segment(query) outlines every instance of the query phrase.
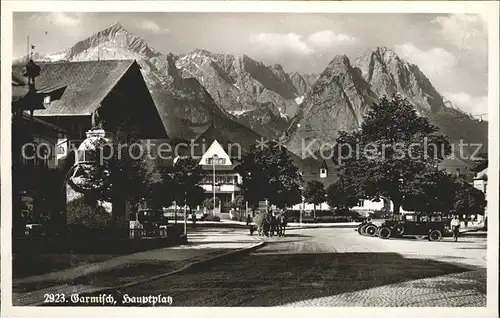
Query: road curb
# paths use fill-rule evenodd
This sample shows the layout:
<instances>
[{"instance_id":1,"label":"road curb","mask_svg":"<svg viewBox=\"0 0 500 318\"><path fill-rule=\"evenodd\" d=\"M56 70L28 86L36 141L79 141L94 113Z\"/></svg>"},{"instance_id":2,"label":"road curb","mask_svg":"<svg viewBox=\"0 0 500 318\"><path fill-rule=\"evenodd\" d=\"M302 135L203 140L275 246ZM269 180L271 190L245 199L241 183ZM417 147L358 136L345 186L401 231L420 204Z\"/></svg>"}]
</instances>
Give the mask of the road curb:
<instances>
[{"instance_id":1,"label":"road curb","mask_svg":"<svg viewBox=\"0 0 500 318\"><path fill-rule=\"evenodd\" d=\"M249 247L244 248L229 252L219 255L200 260L186 265L179 269L165 273L157 275L133 282L118 286L114 287L106 287L99 289L94 290L90 292L83 292L78 295L83 296L88 295L96 293L101 293L134 286L138 285L166 277L176 274L194 269L201 265L205 265L216 260L228 257L232 257L236 256L256 250L266 245L268 242L260 240L262 241ZM47 305L43 302L36 302L38 303L29 304L23 306L36 306Z\"/></svg>"}]
</instances>

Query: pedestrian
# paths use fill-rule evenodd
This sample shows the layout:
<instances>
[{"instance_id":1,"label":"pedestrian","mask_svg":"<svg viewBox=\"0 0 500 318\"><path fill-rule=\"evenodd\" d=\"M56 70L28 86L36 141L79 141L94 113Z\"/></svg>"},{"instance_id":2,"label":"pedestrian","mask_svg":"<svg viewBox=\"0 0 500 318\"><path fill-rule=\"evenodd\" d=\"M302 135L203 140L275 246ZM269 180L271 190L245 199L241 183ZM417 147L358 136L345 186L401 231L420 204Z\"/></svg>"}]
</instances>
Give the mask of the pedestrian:
<instances>
[{"instance_id":1,"label":"pedestrian","mask_svg":"<svg viewBox=\"0 0 500 318\"><path fill-rule=\"evenodd\" d=\"M191 218L192 219L193 227L194 228L196 228L196 224L197 218L196 214L193 210Z\"/></svg>"},{"instance_id":2,"label":"pedestrian","mask_svg":"<svg viewBox=\"0 0 500 318\"><path fill-rule=\"evenodd\" d=\"M464 222L464 228L467 228L468 227L469 219L468 217L465 217Z\"/></svg>"},{"instance_id":3,"label":"pedestrian","mask_svg":"<svg viewBox=\"0 0 500 318\"><path fill-rule=\"evenodd\" d=\"M249 226L251 221L251 217L250 214L247 214L246 221L246 225Z\"/></svg>"},{"instance_id":4,"label":"pedestrian","mask_svg":"<svg viewBox=\"0 0 500 318\"><path fill-rule=\"evenodd\" d=\"M450 223L451 229L452 227L454 241L457 242L459 234L460 224L460 220L459 222L458 216L455 215L453 219L452 219Z\"/></svg>"}]
</instances>

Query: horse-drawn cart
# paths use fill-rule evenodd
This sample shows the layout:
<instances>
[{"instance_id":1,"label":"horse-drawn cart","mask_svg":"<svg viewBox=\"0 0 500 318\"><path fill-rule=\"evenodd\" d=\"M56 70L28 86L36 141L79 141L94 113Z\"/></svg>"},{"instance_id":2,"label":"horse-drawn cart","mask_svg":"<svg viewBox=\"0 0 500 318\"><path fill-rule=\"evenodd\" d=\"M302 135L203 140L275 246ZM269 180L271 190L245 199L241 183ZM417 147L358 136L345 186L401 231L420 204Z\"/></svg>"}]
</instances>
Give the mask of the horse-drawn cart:
<instances>
[{"instance_id":1,"label":"horse-drawn cart","mask_svg":"<svg viewBox=\"0 0 500 318\"><path fill-rule=\"evenodd\" d=\"M271 237L275 234L278 236L284 236L287 223L287 217L286 212L281 213L274 215L270 212L265 212L257 214L254 218L253 223L249 225L250 235L257 231L259 236L266 236Z\"/></svg>"}]
</instances>

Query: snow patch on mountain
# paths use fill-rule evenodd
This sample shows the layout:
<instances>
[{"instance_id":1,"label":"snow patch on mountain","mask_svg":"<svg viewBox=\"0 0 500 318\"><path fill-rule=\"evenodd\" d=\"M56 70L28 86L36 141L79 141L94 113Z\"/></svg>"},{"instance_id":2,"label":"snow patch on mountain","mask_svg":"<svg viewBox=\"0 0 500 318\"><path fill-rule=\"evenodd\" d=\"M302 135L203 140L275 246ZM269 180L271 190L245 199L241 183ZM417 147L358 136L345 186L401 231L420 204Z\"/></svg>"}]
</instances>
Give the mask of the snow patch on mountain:
<instances>
[{"instance_id":1,"label":"snow patch on mountain","mask_svg":"<svg viewBox=\"0 0 500 318\"><path fill-rule=\"evenodd\" d=\"M295 103L296 101L297 105L301 105L304 99L304 96L300 96L296 98L295 99Z\"/></svg>"}]
</instances>

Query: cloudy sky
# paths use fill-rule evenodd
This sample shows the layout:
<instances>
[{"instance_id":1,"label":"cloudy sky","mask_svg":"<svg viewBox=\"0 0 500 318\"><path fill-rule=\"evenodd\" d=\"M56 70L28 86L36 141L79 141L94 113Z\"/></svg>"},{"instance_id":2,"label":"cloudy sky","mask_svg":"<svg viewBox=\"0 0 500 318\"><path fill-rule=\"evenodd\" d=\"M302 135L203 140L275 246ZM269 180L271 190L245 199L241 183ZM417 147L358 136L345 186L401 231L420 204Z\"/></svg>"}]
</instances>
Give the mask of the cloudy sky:
<instances>
[{"instance_id":1,"label":"cloudy sky","mask_svg":"<svg viewBox=\"0 0 500 318\"><path fill-rule=\"evenodd\" d=\"M475 114L487 113L487 24L479 15L394 14L347 14L203 13L57 13L14 13L14 57L26 54L26 38L29 33L31 43L36 45L36 51L42 54L58 52L118 21L129 31L143 38L155 49L162 52L183 53L198 48L224 53L244 53L265 63L280 63L288 72L320 73L336 54L345 54L352 59L368 49L383 46L391 48L403 58L418 65L441 93L465 111Z\"/></svg>"}]
</instances>

